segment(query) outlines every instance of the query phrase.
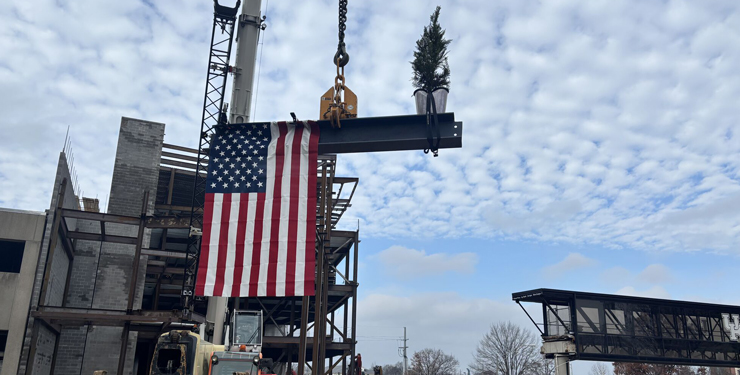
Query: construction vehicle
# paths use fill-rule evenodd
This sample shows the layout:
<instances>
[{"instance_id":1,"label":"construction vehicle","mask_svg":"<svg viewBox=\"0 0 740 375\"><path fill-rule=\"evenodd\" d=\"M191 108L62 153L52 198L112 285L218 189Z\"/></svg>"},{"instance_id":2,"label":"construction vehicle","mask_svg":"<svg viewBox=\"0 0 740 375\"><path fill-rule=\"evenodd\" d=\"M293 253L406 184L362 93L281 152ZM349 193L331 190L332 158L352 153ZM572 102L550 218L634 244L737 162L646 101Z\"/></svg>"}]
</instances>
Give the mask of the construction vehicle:
<instances>
[{"instance_id":1,"label":"construction vehicle","mask_svg":"<svg viewBox=\"0 0 740 375\"><path fill-rule=\"evenodd\" d=\"M272 373L272 359L263 359L261 355L262 333L262 315L260 311L236 311L231 324L231 344L225 345L217 345L204 340L199 334L189 330L175 330L162 334L157 341L150 369L150 375L230 375L234 374L265 375Z\"/></svg>"}]
</instances>

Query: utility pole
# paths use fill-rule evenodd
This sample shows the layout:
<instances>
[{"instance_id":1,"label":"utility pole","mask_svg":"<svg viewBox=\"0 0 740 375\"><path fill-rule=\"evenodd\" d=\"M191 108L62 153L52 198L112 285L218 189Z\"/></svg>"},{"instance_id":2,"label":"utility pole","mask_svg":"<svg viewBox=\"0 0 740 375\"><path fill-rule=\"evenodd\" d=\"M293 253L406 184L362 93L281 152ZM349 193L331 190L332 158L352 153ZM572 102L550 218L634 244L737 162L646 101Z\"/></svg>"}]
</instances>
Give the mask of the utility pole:
<instances>
[{"instance_id":1,"label":"utility pole","mask_svg":"<svg viewBox=\"0 0 740 375\"><path fill-rule=\"evenodd\" d=\"M403 375L407 375L407 367L408 369L407 360L407 351L408 347L407 342L408 341L407 336L406 327L404 327L404 332L403 345L402 350L403 348Z\"/></svg>"},{"instance_id":2,"label":"utility pole","mask_svg":"<svg viewBox=\"0 0 740 375\"><path fill-rule=\"evenodd\" d=\"M251 104L251 97L259 32L264 29L260 15L261 0L245 0L242 6L242 10L238 20L236 35L237 46L235 64L233 70L233 80L229 123L244 123L249 121L249 112ZM215 345L225 343L223 335L228 297L208 297L207 320L215 322L212 341Z\"/></svg>"}]
</instances>

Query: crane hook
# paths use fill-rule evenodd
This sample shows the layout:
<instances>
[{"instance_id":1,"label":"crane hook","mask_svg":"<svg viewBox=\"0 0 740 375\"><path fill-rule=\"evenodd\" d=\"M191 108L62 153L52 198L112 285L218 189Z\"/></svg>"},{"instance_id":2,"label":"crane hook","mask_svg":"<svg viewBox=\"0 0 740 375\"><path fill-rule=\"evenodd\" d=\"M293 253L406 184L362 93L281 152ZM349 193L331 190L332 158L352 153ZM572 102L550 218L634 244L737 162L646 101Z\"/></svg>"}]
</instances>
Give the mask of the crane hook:
<instances>
[{"instance_id":1,"label":"crane hook","mask_svg":"<svg viewBox=\"0 0 740 375\"><path fill-rule=\"evenodd\" d=\"M344 43L340 43L338 47L336 54L334 56L333 62L339 67L344 67L349 61L350 57L346 50L346 47Z\"/></svg>"}]
</instances>

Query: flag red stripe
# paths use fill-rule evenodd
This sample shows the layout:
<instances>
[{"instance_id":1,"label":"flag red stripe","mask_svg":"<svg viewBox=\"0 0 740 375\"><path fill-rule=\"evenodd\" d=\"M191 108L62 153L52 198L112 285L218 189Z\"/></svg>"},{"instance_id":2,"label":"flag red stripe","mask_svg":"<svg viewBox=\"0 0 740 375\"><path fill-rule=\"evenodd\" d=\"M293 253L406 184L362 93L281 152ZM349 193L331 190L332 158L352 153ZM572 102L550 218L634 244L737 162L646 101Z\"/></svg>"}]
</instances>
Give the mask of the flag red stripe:
<instances>
[{"instance_id":1,"label":"flag red stripe","mask_svg":"<svg viewBox=\"0 0 740 375\"><path fill-rule=\"evenodd\" d=\"M252 256L252 265L249 284L249 296L258 296L258 289L261 259L260 259L262 240L263 224L263 220L265 201L265 194L257 194L255 213L254 234Z\"/></svg>"},{"instance_id":2,"label":"flag red stripe","mask_svg":"<svg viewBox=\"0 0 740 375\"><path fill-rule=\"evenodd\" d=\"M223 296L224 282L224 278L226 266L226 260L228 248L228 236L230 224L231 197L231 193L225 193L223 197L221 216L221 221L220 234L218 248L218 261L216 271L216 281L214 287L214 296Z\"/></svg>"},{"instance_id":3,"label":"flag red stripe","mask_svg":"<svg viewBox=\"0 0 740 375\"><path fill-rule=\"evenodd\" d=\"M234 274L230 296L239 296L242 276L244 265L244 251L247 223L247 216L249 200L249 193L240 193L240 200L236 244L236 249L234 263Z\"/></svg>"},{"instance_id":4,"label":"flag red stripe","mask_svg":"<svg viewBox=\"0 0 740 375\"><path fill-rule=\"evenodd\" d=\"M213 219L213 202L214 198L213 194L205 194L204 216L203 223L200 254L198 269L198 273L195 294L198 295L204 295L206 278L208 271L208 263L210 252L209 246L211 234L210 230Z\"/></svg>"},{"instance_id":5,"label":"flag red stripe","mask_svg":"<svg viewBox=\"0 0 740 375\"><path fill-rule=\"evenodd\" d=\"M293 141L291 154L290 189L290 196L294 198L290 200L288 230L285 294L287 296L295 296L296 263L296 251L300 250L297 246L298 214L298 208L302 192L299 191L300 185L301 148L303 133L303 126L296 126Z\"/></svg>"},{"instance_id":6,"label":"flag red stripe","mask_svg":"<svg viewBox=\"0 0 740 375\"><path fill-rule=\"evenodd\" d=\"M287 132L287 124L279 121L278 125L280 134L276 144L276 157L275 172L274 176L269 176L274 179L274 184L271 220L271 232L269 242L270 253L267 278L267 296L276 296L277 273L278 251L279 246L280 210L281 206L282 178L284 171L285 145L285 140Z\"/></svg>"},{"instance_id":7,"label":"flag red stripe","mask_svg":"<svg viewBox=\"0 0 740 375\"><path fill-rule=\"evenodd\" d=\"M308 192L307 196L308 202L307 206L306 233L306 243L304 295L309 296L315 295L315 260L316 254L315 250L316 226L317 175L318 159L318 148L319 134L318 123L308 120L307 125L311 127L311 133L309 149L308 182Z\"/></svg>"},{"instance_id":8,"label":"flag red stripe","mask_svg":"<svg viewBox=\"0 0 740 375\"><path fill-rule=\"evenodd\" d=\"M272 124L273 138L268 147L266 176L268 189L263 193L253 193L254 201L249 203L250 193L206 193L203 230L195 291L196 295L241 296L315 295L317 172L319 129L316 121L293 125L281 122Z\"/></svg>"}]
</instances>

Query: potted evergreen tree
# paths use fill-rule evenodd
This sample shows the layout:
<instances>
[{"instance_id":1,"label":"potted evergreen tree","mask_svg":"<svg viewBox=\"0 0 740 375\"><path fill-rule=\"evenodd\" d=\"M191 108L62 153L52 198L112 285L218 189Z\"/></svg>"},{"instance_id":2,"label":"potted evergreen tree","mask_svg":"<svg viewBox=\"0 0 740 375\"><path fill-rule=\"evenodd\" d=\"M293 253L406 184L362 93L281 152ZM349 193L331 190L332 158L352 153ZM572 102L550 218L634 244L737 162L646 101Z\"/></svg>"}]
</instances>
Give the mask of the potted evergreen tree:
<instances>
[{"instance_id":1,"label":"potted evergreen tree","mask_svg":"<svg viewBox=\"0 0 740 375\"><path fill-rule=\"evenodd\" d=\"M445 34L438 21L441 7L437 6L435 11L430 17L430 24L425 26L421 37L416 43L416 50L414 54L414 59L411 63L413 71L412 83L417 88L414 93L416 104L417 114L425 114L427 109L427 96L432 94L436 107L437 113L444 113L446 109L446 103L450 80L450 71L447 56L447 47L452 40L444 38Z\"/></svg>"}]
</instances>

